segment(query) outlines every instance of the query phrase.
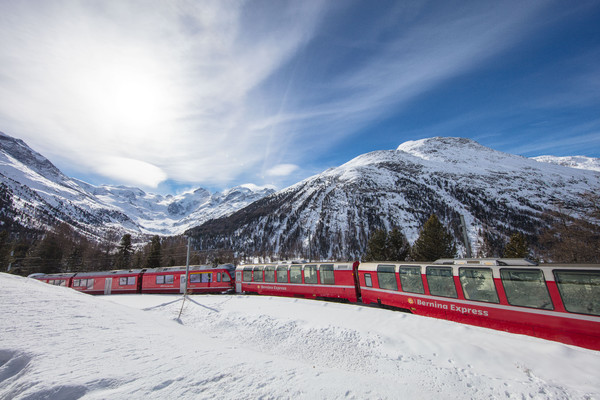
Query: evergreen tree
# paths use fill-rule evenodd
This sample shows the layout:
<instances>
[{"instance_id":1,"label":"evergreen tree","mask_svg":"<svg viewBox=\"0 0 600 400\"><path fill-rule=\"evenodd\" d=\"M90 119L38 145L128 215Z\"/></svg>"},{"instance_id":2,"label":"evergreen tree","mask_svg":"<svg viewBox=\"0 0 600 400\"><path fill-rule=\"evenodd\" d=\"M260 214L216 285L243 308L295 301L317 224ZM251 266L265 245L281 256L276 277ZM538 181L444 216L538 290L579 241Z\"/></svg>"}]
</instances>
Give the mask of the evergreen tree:
<instances>
[{"instance_id":1,"label":"evergreen tree","mask_svg":"<svg viewBox=\"0 0 600 400\"><path fill-rule=\"evenodd\" d=\"M405 236L398 228L395 228L389 233L382 229L375 231L371 236L368 242L366 252L363 258L366 261L405 261L410 251L410 246Z\"/></svg>"},{"instance_id":2,"label":"evergreen tree","mask_svg":"<svg viewBox=\"0 0 600 400\"><path fill-rule=\"evenodd\" d=\"M398 228L395 228L388 234L387 239L386 260L395 261L402 261L406 260L410 252L410 246L406 237Z\"/></svg>"},{"instance_id":3,"label":"evergreen tree","mask_svg":"<svg viewBox=\"0 0 600 400\"><path fill-rule=\"evenodd\" d=\"M145 267L148 268L157 268L161 267L161 241L159 236L157 234L151 238L150 248L148 256L146 260Z\"/></svg>"},{"instance_id":4,"label":"evergreen tree","mask_svg":"<svg viewBox=\"0 0 600 400\"><path fill-rule=\"evenodd\" d=\"M527 241L525 237L522 233L516 233L511 236L509 241L505 247L503 257L508 258L527 258L530 252Z\"/></svg>"},{"instance_id":5,"label":"evergreen tree","mask_svg":"<svg viewBox=\"0 0 600 400\"><path fill-rule=\"evenodd\" d=\"M125 234L122 238L120 243L118 247L116 259L116 267L120 269L129 269L131 266L132 256L133 252L133 248L131 240L131 234Z\"/></svg>"},{"instance_id":6,"label":"evergreen tree","mask_svg":"<svg viewBox=\"0 0 600 400\"><path fill-rule=\"evenodd\" d=\"M386 260L387 234L385 230L381 229L375 231L368 240L367 249L364 257L364 261L382 261Z\"/></svg>"},{"instance_id":7,"label":"evergreen tree","mask_svg":"<svg viewBox=\"0 0 600 400\"><path fill-rule=\"evenodd\" d=\"M440 258L453 258L456 254L456 248L453 237L443 226L434 213L425 224L422 229L419 236L412 247L411 254L412 258L416 261L433 261Z\"/></svg>"}]
</instances>

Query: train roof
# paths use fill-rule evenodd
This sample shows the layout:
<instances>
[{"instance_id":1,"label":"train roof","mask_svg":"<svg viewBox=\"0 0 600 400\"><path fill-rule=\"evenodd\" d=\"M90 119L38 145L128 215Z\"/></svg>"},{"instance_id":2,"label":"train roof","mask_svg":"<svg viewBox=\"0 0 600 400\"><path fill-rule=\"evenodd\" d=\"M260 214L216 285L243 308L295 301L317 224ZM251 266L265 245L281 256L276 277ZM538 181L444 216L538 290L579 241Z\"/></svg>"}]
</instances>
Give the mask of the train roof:
<instances>
[{"instance_id":1,"label":"train roof","mask_svg":"<svg viewBox=\"0 0 600 400\"><path fill-rule=\"evenodd\" d=\"M136 275L141 273L145 269L130 269L128 270L117 270L105 271L83 272L79 272L75 274L77 278L82 277L99 276L122 275Z\"/></svg>"},{"instance_id":2,"label":"train roof","mask_svg":"<svg viewBox=\"0 0 600 400\"><path fill-rule=\"evenodd\" d=\"M231 271L235 270L235 266L232 264L222 264L217 266L197 265L190 265L189 268L190 271L208 271L224 269ZM171 272L175 272L184 271L188 268L185 266L174 266L170 267L163 267L151 269L147 269L146 273Z\"/></svg>"}]
</instances>

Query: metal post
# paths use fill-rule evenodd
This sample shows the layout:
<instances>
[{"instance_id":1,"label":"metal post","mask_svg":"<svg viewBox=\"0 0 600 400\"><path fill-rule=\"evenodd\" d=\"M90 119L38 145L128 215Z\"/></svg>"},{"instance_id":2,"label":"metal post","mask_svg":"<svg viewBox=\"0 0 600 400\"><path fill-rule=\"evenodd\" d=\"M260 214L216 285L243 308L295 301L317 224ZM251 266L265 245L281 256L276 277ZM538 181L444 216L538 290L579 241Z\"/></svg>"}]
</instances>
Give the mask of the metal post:
<instances>
[{"instance_id":1,"label":"metal post","mask_svg":"<svg viewBox=\"0 0 600 400\"><path fill-rule=\"evenodd\" d=\"M189 279L190 253L191 241L191 237L188 237L187 249L186 266L186 276L185 289L184 293L187 294L188 285Z\"/></svg>"}]
</instances>

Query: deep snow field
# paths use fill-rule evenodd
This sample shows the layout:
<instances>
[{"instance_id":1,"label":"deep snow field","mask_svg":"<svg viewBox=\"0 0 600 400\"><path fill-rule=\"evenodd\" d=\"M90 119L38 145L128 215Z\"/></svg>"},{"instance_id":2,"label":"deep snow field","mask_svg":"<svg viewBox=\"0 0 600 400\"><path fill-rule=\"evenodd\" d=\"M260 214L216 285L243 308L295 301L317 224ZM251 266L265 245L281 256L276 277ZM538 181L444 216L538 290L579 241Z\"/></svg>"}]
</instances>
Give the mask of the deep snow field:
<instances>
[{"instance_id":1,"label":"deep snow field","mask_svg":"<svg viewBox=\"0 0 600 400\"><path fill-rule=\"evenodd\" d=\"M172 295L118 295L94 297L29 279L0 273L0 399L295 399L600 399L600 353L553 342L370 307L299 299L237 295L188 296L179 319L183 297Z\"/></svg>"}]
</instances>

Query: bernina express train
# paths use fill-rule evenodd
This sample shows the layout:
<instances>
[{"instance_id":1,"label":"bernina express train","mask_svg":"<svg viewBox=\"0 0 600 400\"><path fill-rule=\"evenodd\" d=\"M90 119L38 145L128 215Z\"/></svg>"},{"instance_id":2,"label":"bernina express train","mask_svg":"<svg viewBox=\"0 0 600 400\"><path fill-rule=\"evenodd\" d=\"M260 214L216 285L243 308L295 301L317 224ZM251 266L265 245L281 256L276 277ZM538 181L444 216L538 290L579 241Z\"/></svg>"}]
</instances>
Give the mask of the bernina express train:
<instances>
[{"instance_id":1,"label":"bernina express train","mask_svg":"<svg viewBox=\"0 0 600 400\"><path fill-rule=\"evenodd\" d=\"M263 295L298 297L313 299L333 300L376 305L420 315L444 319L477 326L533 336L600 351L600 265L540 265L523 259L442 259L431 263L399 262L315 262L267 264L248 264L218 268L202 267L190 273L190 289L193 293L222 292L235 288L236 292ZM34 276L38 279L92 293L125 293L129 286L132 293L182 293L181 279L185 280L185 267L176 267L172 274L165 274L164 268L144 271L114 271L105 273ZM192 286L192 274L211 273L210 277L196 277L193 281L206 280L205 286ZM216 280L220 272L220 283Z\"/></svg>"}]
</instances>

